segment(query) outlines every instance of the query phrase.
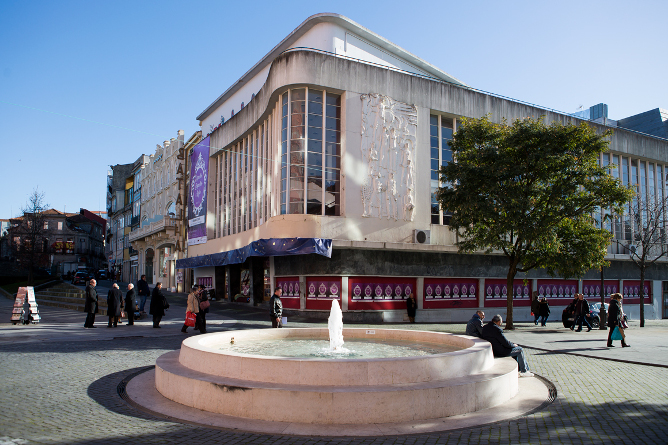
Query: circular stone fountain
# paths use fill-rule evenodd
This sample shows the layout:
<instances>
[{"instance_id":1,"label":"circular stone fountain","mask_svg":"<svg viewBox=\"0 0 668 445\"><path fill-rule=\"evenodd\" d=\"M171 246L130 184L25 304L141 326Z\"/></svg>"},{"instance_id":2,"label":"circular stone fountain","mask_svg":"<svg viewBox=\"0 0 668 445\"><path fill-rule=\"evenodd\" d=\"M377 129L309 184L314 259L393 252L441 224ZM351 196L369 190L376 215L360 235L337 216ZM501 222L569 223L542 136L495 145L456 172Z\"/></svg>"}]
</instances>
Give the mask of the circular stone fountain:
<instances>
[{"instance_id":1,"label":"circular stone fountain","mask_svg":"<svg viewBox=\"0 0 668 445\"><path fill-rule=\"evenodd\" d=\"M302 328L298 329L270 329L222 332L191 337L183 341L181 349L162 355L155 363L155 388L164 397L185 406L242 419L317 425L362 424L379 424L420 422L484 410L506 403L518 393L517 363L511 358L494 359L490 344L480 339L444 333L387 329L342 329L347 348L354 349L355 341L419 345L418 349L431 350L428 355L384 358L363 358L281 357L280 347L273 355L266 356L238 353L230 344L232 337L235 345L253 344L266 340L329 340L329 330L322 328Z\"/></svg>"}]
</instances>

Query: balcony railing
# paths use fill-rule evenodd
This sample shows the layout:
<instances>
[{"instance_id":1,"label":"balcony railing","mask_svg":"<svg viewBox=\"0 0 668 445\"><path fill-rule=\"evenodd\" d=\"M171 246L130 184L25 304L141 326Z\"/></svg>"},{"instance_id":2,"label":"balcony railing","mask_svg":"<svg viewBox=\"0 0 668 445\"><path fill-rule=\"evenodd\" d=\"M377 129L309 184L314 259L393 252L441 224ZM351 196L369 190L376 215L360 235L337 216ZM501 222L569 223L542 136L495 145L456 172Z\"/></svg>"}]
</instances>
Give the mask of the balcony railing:
<instances>
[{"instance_id":1,"label":"balcony railing","mask_svg":"<svg viewBox=\"0 0 668 445\"><path fill-rule=\"evenodd\" d=\"M161 220L151 223L133 231L129 235L129 241L131 242L136 241L150 235L163 231L170 229L175 229L176 226L179 220L178 219L165 216Z\"/></svg>"}]
</instances>

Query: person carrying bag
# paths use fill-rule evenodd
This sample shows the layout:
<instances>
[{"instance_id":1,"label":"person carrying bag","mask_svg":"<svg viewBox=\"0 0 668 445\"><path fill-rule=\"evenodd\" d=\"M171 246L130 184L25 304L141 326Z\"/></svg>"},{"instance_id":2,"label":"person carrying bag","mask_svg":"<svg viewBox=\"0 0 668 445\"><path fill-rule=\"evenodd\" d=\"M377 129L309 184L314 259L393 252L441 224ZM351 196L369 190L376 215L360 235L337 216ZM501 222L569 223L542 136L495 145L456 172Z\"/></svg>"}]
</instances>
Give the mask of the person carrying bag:
<instances>
[{"instance_id":1,"label":"person carrying bag","mask_svg":"<svg viewBox=\"0 0 668 445\"><path fill-rule=\"evenodd\" d=\"M209 310L210 302L207 296L207 291L203 285L199 285L199 290L197 294L197 297L199 304L198 306L199 310L197 313L196 329L199 329L200 333L205 334L206 332L206 314Z\"/></svg>"},{"instance_id":2,"label":"person carrying bag","mask_svg":"<svg viewBox=\"0 0 668 445\"><path fill-rule=\"evenodd\" d=\"M198 290L196 285L188 295L187 300L186 317L185 322L180 332L187 333L187 327L195 327L196 323L196 316L199 311L199 301L196 296L197 290Z\"/></svg>"}]
</instances>

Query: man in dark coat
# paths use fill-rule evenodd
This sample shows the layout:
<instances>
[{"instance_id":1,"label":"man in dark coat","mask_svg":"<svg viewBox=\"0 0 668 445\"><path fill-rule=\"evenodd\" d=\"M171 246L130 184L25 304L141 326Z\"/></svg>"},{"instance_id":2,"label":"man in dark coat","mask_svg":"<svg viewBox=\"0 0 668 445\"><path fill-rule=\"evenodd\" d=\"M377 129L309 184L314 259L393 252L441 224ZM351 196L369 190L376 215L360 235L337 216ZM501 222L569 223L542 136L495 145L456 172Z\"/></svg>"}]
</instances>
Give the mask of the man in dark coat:
<instances>
[{"instance_id":1,"label":"man in dark coat","mask_svg":"<svg viewBox=\"0 0 668 445\"><path fill-rule=\"evenodd\" d=\"M95 319L95 315L98 311L98 298L97 293L95 289L96 285L96 279L91 279L88 285L85 290L86 299L85 297L84 311L87 313L86 322L85 320L84 328L95 328L94 323Z\"/></svg>"},{"instance_id":2,"label":"man in dark coat","mask_svg":"<svg viewBox=\"0 0 668 445\"><path fill-rule=\"evenodd\" d=\"M128 321L128 325L130 326L134 325L134 315L136 304L136 296L133 284L129 283L127 287L128 290L125 297L125 309L127 313Z\"/></svg>"},{"instance_id":3,"label":"man in dark coat","mask_svg":"<svg viewBox=\"0 0 668 445\"><path fill-rule=\"evenodd\" d=\"M149 286L146 280L146 275L142 275L140 280L138 281L137 286L138 290L138 294L140 298L140 306L139 308L140 312L144 312L146 300L150 294Z\"/></svg>"},{"instance_id":4,"label":"man in dark coat","mask_svg":"<svg viewBox=\"0 0 668 445\"><path fill-rule=\"evenodd\" d=\"M122 292L121 292L117 283L113 283L112 288L108 291L107 300L107 313L109 320L107 328L117 327L118 321L120 317L121 313Z\"/></svg>"},{"instance_id":5,"label":"man in dark coat","mask_svg":"<svg viewBox=\"0 0 668 445\"><path fill-rule=\"evenodd\" d=\"M157 282L155 287L152 293L149 312L153 317L153 328L160 328L159 324L162 318L165 314L164 310L165 311L169 306L166 299L161 291L161 282Z\"/></svg>"},{"instance_id":6,"label":"man in dark coat","mask_svg":"<svg viewBox=\"0 0 668 445\"><path fill-rule=\"evenodd\" d=\"M490 322L483 327L482 334L482 338L490 343L495 357L506 357L511 356L517 361L521 377L530 377L534 375L529 370L528 364L525 359L522 348L509 341L505 336L501 327L502 319L501 315L495 315Z\"/></svg>"},{"instance_id":7,"label":"man in dark coat","mask_svg":"<svg viewBox=\"0 0 668 445\"><path fill-rule=\"evenodd\" d=\"M590 310L589 304L585 298L584 300L584 295L580 293L581 294L577 294L578 300L575 306L575 317L574 324L578 324L578 329L575 331L577 332L583 331L582 330L583 321L588 327L588 332L592 330L591 326L587 320L586 317Z\"/></svg>"},{"instance_id":8,"label":"man in dark coat","mask_svg":"<svg viewBox=\"0 0 668 445\"><path fill-rule=\"evenodd\" d=\"M485 316L483 311L478 310L472 317L467 324L466 331L466 335L482 338L483 320Z\"/></svg>"},{"instance_id":9,"label":"man in dark coat","mask_svg":"<svg viewBox=\"0 0 668 445\"><path fill-rule=\"evenodd\" d=\"M271 298L269 303L270 307L270 318L272 322L272 328L282 328L282 324L281 320L282 314L282 300L281 302L282 288L276 288L274 294Z\"/></svg>"},{"instance_id":10,"label":"man in dark coat","mask_svg":"<svg viewBox=\"0 0 668 445\"><path fill-rule=\"evenodd\" d=\"M538 324L538 320L540 316L539 309L539 299L538 295L539 295L538 291L534 291L533 294L533 298L531 302L531 311L534 316L534 324L536 325Z\"/></svg>"},{"instance_id":11,"label":"man in dark coat","mask_svg":"<svg viewBox=\"0 0 668 445\"><path fill-rule=\"evenodd\" d=\"M406 299L407 315L409 319L410 323L415 323L415 319L417 306L417 302L416 301L413 293L410 293L409 297Z\"/></svg>"}]
</instances>

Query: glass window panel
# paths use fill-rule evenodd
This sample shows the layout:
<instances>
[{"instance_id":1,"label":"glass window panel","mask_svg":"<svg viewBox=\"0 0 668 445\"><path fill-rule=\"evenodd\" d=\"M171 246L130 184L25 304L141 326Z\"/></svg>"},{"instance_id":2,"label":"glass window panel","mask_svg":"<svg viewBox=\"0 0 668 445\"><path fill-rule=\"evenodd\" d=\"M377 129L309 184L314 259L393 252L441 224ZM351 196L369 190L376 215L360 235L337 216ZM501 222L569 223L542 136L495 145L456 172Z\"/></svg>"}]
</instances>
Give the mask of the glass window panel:
<instances>
[{"instance_id":1,"label":"glass window panel","mask_svg":"<svg viewBox=\"0 0 668 445\"><path fill-rule=\"evenodd\" d=\"M430 115L430 125L438 127L438 116L434 115Z\"/></svg>"},{"instance_id":2,"label":"glass window panel","mask_svg":"<svg viewBox=\"0 0 668 445\"><path fill-rule=\"evenodd\" d=\"M322 116L323 108L323 107L322 103L313 102L309 102L308 106L309 114L317 115Z\"/></svg>"},{"instance_id":3,"label":"glass window panel","mask_svg":"<svg viewBox=\"0 0 668 445\"><path fill-rule=\"evenodd\" d=\"M438 159L439 155L439 151L438 147L431 147L431 158L434 159Z\"/></svg>"},{"instance_id":4,"label":"glass window panel","mask_svg":"<svg viewBox=\"0 0 668 445\"><path fill-rule=\"evenodd\" d=\"M325 215L331 216L335 216L339 215L339 202L340 202L338 193L325 193Z\"/></svg>"},{"instance_id":5,"label":"glass window panel","mask_svg":"<svg viewBox=\"0 0 668 445\"><path fill-rule=\"evenodd\" d=\"M309 133L308 135L309 139L321 141L322 140L323 132L322 128L310 127L309 128Z\"/></svg>"},{"instance_id":6,"label":"glass window panel","mask_svg":"<svg viewBox=\"0 0 668 445\"><path fill-rule=\"evenodd\" d=\"M436 203L432 203L431 208L432 215L433 214L438 214L440 209L439 210L439 205Z\"/></svg>"},{"instance_id":7,"label":"glass window panel","mask_svg":"<svg viewBox=\"0 0 668 445\"><path fill-rule=\"evenodd\" d=\"M304 152L291 152L290 157L292 166L293 165L303 165L304 163Z\"/></svg>"},{"instance_id":8,"label":"glass window panel","mask_svg":"<svg viewBox=\"0 0 668 445\"><path fill-rule=\"evenodd\" d=\"M337 194L340 190L340 181L326 180L325 184L325 188L326 192L337 192Z\"/></svg>"},{"instance_id":9,"label":"glass window panel","mask_svg":"<svg viewBox=\"0 0 668 445\"><path fill-rule=\"evenodd\" d=\"M297 139L304 138L305 136L305 127L302 123L302 125L293 125L291 128L291 139Z\"/></svg>"},{"instance_id":10,"label":"glass window panel","mask_svg":"<svg viewBox=\"0 0 668 445\"><path fill-rule=\"evenodd\" d=\"M304 207L303 200L302 202L296 203L291 202L289 206L290 210L290 214L303 214L304 212Z\"/></svg>"},{"instance_id":11,"label":"glass window panel","mask_svg":"<svg viewBox=\"0 0 668 445\"><path fill-rule=\"evenodd\" d=\"M287 167L285 167L281 169L281 179L283 180L287 179Z\"/></svg>"},{"instance_id":12,"label":"glass window panel","mask_svg":"<svg viewBox=\"0 0 668 445\"><path fill-rule=\"evenodd\" d=\"M287 104L288 98L288 94L286 93L285 92L282 96L282 104Z\"/></svg>"},{"instance_id":13,"label":"glass window panel","mask_svg":"<svg viewBox=\"0 0 668 445\"><path fill-rule=\"evenodd\" d=\"M449 128L442 128L441 136L444 142L445 141L451 139L452 139L453 130Z\"/></svg>"},{"instance_id":14,"label":"glass window panel","mask_svg":"<svg viewBox=\"0 0 668 445\"><path fill-rule=\"evenodd\" d=\"M433 138L437 138L438 136L438 126L431 125L430 128L430 136ZM433 139L432 140L433 142ZM437 139L436 140L437 142Z\"/></svg>"},{"instance_id":15,"label":"glass window panel","mask_svg":"<svg viewBox=\"0 0 668 445\"><path fill-rule=\"evenodd\" d=\"M331 105L340 106L341 104L341 99L340 95L336 95L334 94L328 93L326 97L326 103L327 105Z\"/></svg>"},{"instance_id":16,"label":"glass window panel","mask_svg":"<svg viewBox=\"0 0 668 445\"><path fill-rule=\"evenodd\" d=\"M431 180L439 180L439 175L438 171L432 169L431 172Z\"/></svg>"},{"instance_id":17,"label":"glass window panel","mask_svg":"<svg viewBox=\"0 0 668 445\"><path fill-rule=\"evenodd\" d=\"M301 101L305 100L305 91L304 87L299 89L292 89L291 92L291 98L292 102L301 100Z\"/></svg>"},{"instance_id":18,"label":"glass window panel","mask_svg":"<svg viewBox=\"0 0 668 445\"><path fill-rule=\"evenodd\" d=\"M326 132L326 141L329 142L333 142L337 143L340 142L340 131L328 130Z\"/></svg>"},{"instance_id":19,"label":"glass window panel","mask_svg":"<svg viewBox=\"0 0 668 445\"><path fill-rule=\"evenodd\" d=\"M323 99L323 92L318 90L309 89L308 94L308 100L311 101L318 102L322 103Z\"/></svg>"},{"instance_id":20,"label":"glass window panel","mask_svg":"<svg viewBox=\"0 0 668 445\"><path fill-rule=\"evenodd\" d=\"M326 105L326 116L331 117L340 117L340 108L335 106L330 105Z\"/></svg>"},{"instance_id":21,"label":"glass window panel","mask_svg":"<svg viewBox=\"0 0 668 445\"><path fill-rule=\"evenodd\" d=\"M434 224L440 224L440 218L439 214L432 214L431 217L431 223Z\"/></svg>"},{"instance_id":22,"label":"glass window panel","mask_svg":"<svg viewBox=\"0 0 668 445\"><path fill-rule=\"evenodd\" d=\"M321 184L322 178L322 168L316 168L318 167L314 168L307 168L308 182L316 183L317 184Z\"/></svg>"},{"instance_id":23,"label":"glass window panel","mask_svg":"<svg viewBox=\"0 0 668 445\"><path fill-rule=\"evenodd\" d=\"M287 141L288 132L286 127L285 129L282 130L281 135L281 140L283 141Z\"/></svg>"},{"instance_id":24,"label":"glass window panel","mask_svg":"<svg viewBox=\"0 0 668 445\"><path fill-rule=\"evenodd\" d=\"M340 157L336 156L327 156L325 162L325 166L328 168L334 168L339 169L340 167Z\"/></svg>"},{"instance_id":25,"label":"glass window panel","mask_svg":"<svg viewBox=\"0 0 668 445\"><path fill-rule=\"evenodd\" d=\"M292 101L291 104L291 112L293 116L298 115L303 115L305 112L306 108L305 101Z\"/></svg>"},{"instance_id":26,"label":"glass window panel","mask_svg":"<svg viewBox=\"0 0 668 445\"><path fill-rule=\"evenodd\" d=\"M311 152L321 153L322 151L322 141L318 140L314 140L308 139L307 142L307 150Z\"/></svg>"},{"instance_id":27,"label":"glass window panel","mask_svg":"<svg viewBox=\"0 0 668 445\"><path fill-rule=\"evenodd\" d=\"M431 162L431 170L438 170L439 168L439 163L438 159L432 159Z\"/></svg>"},{"instance_id":28,"label":"glass window panel","mask_svg":"<svg viewBox=\"0 0 668 445\"><path fill-rule=\"evenodd\" d=\"M322 213L322 205L320 201L318 200L310 200L310 198L307 202L307 214L317 215L321 215Z\"/></svg>"},{"instance_id":29,"label":"glass window panel","mask_svg":"<svg viewBox=\"0 0 668 445\"><path fill-rule=\"evenodd\" d=\"M431 137L430 140L430 146L436 148L438 148L439 144L438 143L438 138L436 137Z\"/></svg>"},{"instance_id":30,"label":"glass window panel","mask_svg":"<svg viewBox=\"0 0 668 445\"><path fill-rule=\"evenodd\" d=\"M304 192L303 187L299 189L291 189L290 192L290 202L298 202L303 201L304 197Z\"/></svg>"},{"instance_id":31,"label":"glass window panel","mask_svg":"<svg viewBox=\"0 0 668 445\"><path fill-rule=\"evenodd\" d=\"M287 114L286 116L282 118L282 124L281 128L284 129L285 129L287 128L288 120Z\"/></svg>"},{"instance_id":32,"label":"glass window panel","mask_svg":"<svg viewBox=\"0 0 668 445\"><path fill-rule=\"evenodd\" d=\"M321 115L309 114L308 117L308 126L311 127L317 127L321 128L322 126L322 117ZM309 127L309 134L311 130Z\"/></svg>"},{"instance_id":33,"label":"glass window panel","mask_svg":"<svg viewBox=\"0 0 668 445\"><path fill-rule=\"evenodd\" d=\"M333 169L326 169L325 172L325 180L338 180L339 178L339 170Z\"/></svg>"},{"instance_id":34,"label":"glass window panel","mask_svg":"<svg viewBox=\"0 0 668 445\"><path fill-rule=\"evenodd\" d=\"M446 131L444 130L449 129L451 130L453 127L453 119L451 118L443 117L442 115L441 119L441 123L442 131ZM450 134L452 134L452 131L450 131Z\"/></svg>"},{"instance_id":35,"label":"glass window panel","mask_svg":"<svg viewBox=\"0 0 668 445\"><path fill-rule=\"evenodd\" d=\"M321 167L322 165L322 154L320 153L308 152L308 157L307 162L309 166L314 166Z\"/></svg>"},{"instance_id":36,"label":"glass window panel","mask_svg":"<svg viewBox=\"0 0 668 445\"><path fill-rule=\"evenodd\" d=\"M291 153L296 152L303 152L304 150L305 144L305 140L303 139L294 139L290 141L290 151Z\"/></svg>"},{"instance_id":37,"label":"glass window panel","mask_svg":"<svg viewBox=\"0 0 668 445\"><path fill-rule=\"evenodd\" d=\"M328 155L340 155L340 144L336 143L327 143L326 141L325 146L325 154Z\"/></svg>"},{"instance_id":38,"label":"glass window panel","mask_svg":"<svg viewBox=\"0 0 668 445\"><path fill-rule=\"evenodd\" d=\"M448 162L452 161L452 151L448 149L443 149L442 152L442 157L443 165L447 164Z\"/></svg>"},{"instance_id":39,"label":"glass window panel","mask_svg":"<svg viewBox=\"0 0 668 445\"><path fill-rule=\"evenodd\" d=\"M340 119L333 118L331 117L327 117L326 120L326 129L329 130L340 130Z\"/></svg>"}]
</instances>

